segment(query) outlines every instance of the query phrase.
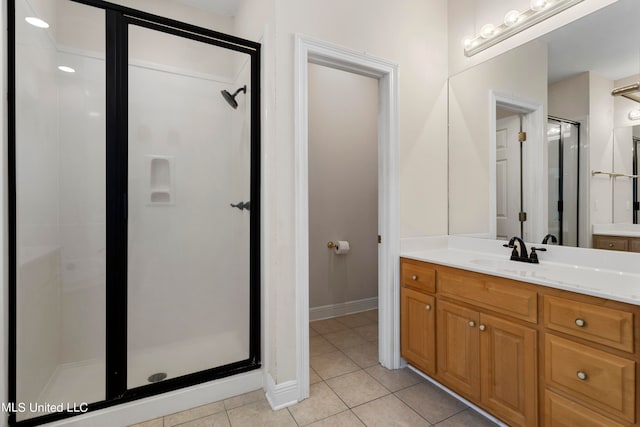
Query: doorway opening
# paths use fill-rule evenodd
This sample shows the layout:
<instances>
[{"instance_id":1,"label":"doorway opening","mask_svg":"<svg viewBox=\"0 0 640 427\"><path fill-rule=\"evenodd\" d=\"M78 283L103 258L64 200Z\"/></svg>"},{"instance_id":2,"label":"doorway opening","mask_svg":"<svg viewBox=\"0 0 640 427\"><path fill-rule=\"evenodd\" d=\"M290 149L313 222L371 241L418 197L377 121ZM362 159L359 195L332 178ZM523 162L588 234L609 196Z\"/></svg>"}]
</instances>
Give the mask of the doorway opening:
<instances>
[{"instance_id":1,"label":"doorway opening","mask_svg":"<svg viewBox=\"0 0 640 427\"><path fill-rule=\"evenodd\" d=\"M324 378L335 373L327 365L328 360L344 360L345 354L363 369L378 364L378 178L378 137L378 79L315 64L309 64L308 89L309 121L308 143L309 147L309 288L310 356L311 376Z\"/></svg>"},{"instance_id":2,"label":"doorway opening","mask_svg":"<svg viewBox=\"0 0 640 427\"><path fill-rule=\"evenodd\" d=\"M295 144L296 175L295 179L296 279L296 317L297 401L309 397L309 193L309 144L308 99L309 64L320 65L376 79L378 89L377 120L378 230L379 237L378 244L378 360L384 367L395 369L400 368L399 317L399 210L398 185L398 159L397 64L300 35L296 35L296 66L295 123L296 127ZM273 406L279 406L276 398Z\"/></svg>"}]
</instances>

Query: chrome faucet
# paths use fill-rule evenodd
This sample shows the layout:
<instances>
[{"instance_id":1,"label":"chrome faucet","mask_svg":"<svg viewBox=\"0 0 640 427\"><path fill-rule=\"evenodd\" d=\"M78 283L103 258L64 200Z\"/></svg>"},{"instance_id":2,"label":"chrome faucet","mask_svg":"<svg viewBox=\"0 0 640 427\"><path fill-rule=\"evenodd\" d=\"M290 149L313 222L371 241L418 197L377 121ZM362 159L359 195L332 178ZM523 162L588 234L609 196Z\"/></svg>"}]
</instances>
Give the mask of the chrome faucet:
<instances>
[{"instance_id":1,"label":"chrome faucet","mask_svg":"<svg viewBox=\"0 0 640 427\"><path fill-rule=\"evenodd\" d=\"M551 241L551 243L558 243L558 239L556 235L552 234L548 234L543 238L542 243L543 244L548 244L549 238Z\"/></svg>"},{"instance_id":2,"label":"chrome faucet","mask_svg":"<svg viewBox=\"0 0 640 427\"><path fill-rule=\"evenodd\" d=\"M530 263L539 263L538 256L536 251L546 251L546 248L538 248L532 247L530 255L527 251L526 246L524 242L520 237L515 236L510 239L509 244L504 244L503 247L513 248L510 259L511 260Z\"/></svg>"}]
</instances>

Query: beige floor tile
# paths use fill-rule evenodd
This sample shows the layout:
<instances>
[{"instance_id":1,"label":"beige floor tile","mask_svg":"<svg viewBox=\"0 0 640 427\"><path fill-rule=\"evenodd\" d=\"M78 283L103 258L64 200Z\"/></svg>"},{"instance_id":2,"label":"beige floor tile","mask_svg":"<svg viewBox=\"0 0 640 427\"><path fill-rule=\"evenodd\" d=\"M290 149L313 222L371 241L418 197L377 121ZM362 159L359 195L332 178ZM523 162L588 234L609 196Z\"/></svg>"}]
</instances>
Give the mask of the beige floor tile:
<instances>
[{"instance_id":1,"label":"beige floor tile","mask_svg":"<svg viewBox=\"0 0 640 427\"><path fill-rule=\"evenodd\" d=\"M338 349L326 339L322 336L319 335L314 337L310 337L309 342L309 352L310 356L315 356L328 353L337 351Z\"/></svg>"},{"instance_id":2,"label":"beige floor tile","mask_svg":"<svg viewBox=\"0 0 640 427\"><path fill-rule=\"evenodd\" d=\"M367 317L373 322L378 322L378 309L373 309L375 310L371 310L364 312Z\"/></svg>"},{"instance_id":3,"label":"beige floor tile","mask_svg":"<svg viewBox=\"0 0 640 427\"><path fill-rule=\"evenodd\" d=\"M323 335L335 332L343 331L348 329L346 326L334 319L326 319L322 320L310 322L310 327L320 334Z\"/></svg>"},{"instance_id":4,"label":"beige floor tile","mask_svg":"<svg viewBox=\"0 0 640 427\"><path fill-rule=\"evenodd\" d=\"M343 324L349 328L355 328L371 324L373 321L370 315L366 312L362 312L356 313L350 315L334 318L339 322Z\"/></svg>"},{"instance_id":5,"label":"beige floor tile","mask_svg":"<svg viewBox=\"0 0 640 427\"><path fill-rule=\"evenodd\" d=\"M377 322L376 324L368 325L360 327L354 329L354 331L364 338L365 340L370 341L377 341L378 337L378 327Z\"/></svg>"},{"instance_id":6,"label":"beige floor tile","mask_svg":"<svg viewBox=\"0 0 640 427\"><path fill-rule=\"evenodd\" d=\"M163 418L156 418L158 419L149 420L142 423L136 424L129 427L163 427Z\"/></svg>"},{"instance_id":7,"label":"beige floor tile","mask_svg":"<svg viewBox=\"0 0 640 427\"><path fill-rule=\"evenodd\" d=\"M338 348L342 350L350 347L359 346L364 344L368 342L357 333L352 330L347 330L326 334L324 336L325 339Z\"/></svg>"},{"instance_id":8,"label":"beige floor tile","mask_svg":"<svg viewBox=\"0 0 640 427\"><path fill-rule=\"evenodd\" d=\"M173 414L164 417L164 427L170 427L175 426L194 420L215 414L225 410L225 406L222 401L220 401L200 406Z\"/></svg>"},{"instance_id":9,"label":"beige floor tile","mask_svg":"<svg viewBox=\"0 0 640 427\"><path fill-rule=\"evenodd\" d=\"M287 409L283 409L278 411L273 411L266 400L263 400L232 409L227 411L230 422L233 427L254 427L258 426L265 427L297 427L297 424Z\"/></svg>"},{"instance_id":10,"label":"beige floor tile","mask_svg":"<svg viewBox=\"0 0 640 427\"><path fill-rule=\"evenodd\" d=\"M363 404L391 393L372 377L364 371L361 370L330 379L326 381L329 386L350 408Z\"/></svg>"},{"instance_id":11,"label":"beige floor tile","mask_svg":"<svg viewBox=\"0 0 640 427\"><path fill-rule=\"evenodd\" d=\"M326 383L322 382L310 386L310 397L307 399L289 408L290 411L298 425L303 426L339 413L345 411L347 408L337 395L332 391Z\"/></svg>"},{"instance_id":12,"label":"beige floor tile","mask_svg":"<svg viewBox=\"0 0 640 427\"><path fill-rule=\"evenodd\" d=\"M219 413L185 423L180 425L180 427L231 427L226 411L224 411Z\"/></svg>"},{"instance_id":13,"label":"beige floor tile","mask_svg":"<svg viewBox=\"0 0 640 427\"><path fill-rule=\"evenodd\" d=\"M348 410L316 422L309 425L311 427L359 427L364 425L352 412Z\"/></svg>"},{"instance_id":14,"label":"beige floor tile","mask_svg":"<svg viewBox=\"0 0 640 427\"><path fill-rule=\"evenodd\" d=\"M378 365L366 369L366 371L379 382L392 392L395 392L423 381L423 379L412 371L407 368L396 370L390 370Z\"/></svg>"},{"instance_id":15,"label":"beige floor tile","mask_svg":"<svg viewBox=\"0 0 640 427\"><path fill-rule=\"evenodd\" d=\"M357 407L352 410L365 425L371 427L405 426L408 427L430 427L429 423L421 417L399 399L393 395L389 395Z\"/></svg>"},{"instance_id":16,"label":"beige floor tile","mask_svg":"<svg viewBox=\"0 0 640 427\"><path fill-rule=\"evenodd\" d=\"M369 367L378 365L379 361L379 355L378 348L377 344L370 343L366 343L359 346L346 348L342 351L360 367L364 369Z\"/></svg>"},{"instance_id":17,"label":"beige floor tile","mask_svg":"<svg viewBox=\"0 0 640 427\"><path fill-rule=\"evenodd\" d=\"M433 424L440 422L468 408L465 404L459 401L435 386L428 382L422 382L399 391L394 394L428 421Z\"/></svg>"},{"instance_id":18,"label":"beige floor tile","mask_svg":"<svg viewBox=\"0 0 640 427\"><path fill-rule=\"evenodd\" d=\"M252 392L247 393L230 398L224 400L224 405L227 410L233 409L247 404L259 401L266 399L264 390L260 389Z\"/></svg>"},{"instance_id":19,"label":"beige floor tile","mask_svg":"<svg viewBox=\"0 0 640 427\"><path fill-rule=\"evenodd\" d=\"M356 364L343 353L337 350L336 352L310 357L310 365L322 379L326 380L338 376L358 370L359 368Z\"/></svg>"},{"instance_id":20,"label":"beige floor tile","mask_svg":"<svg viewBox=\"0 0 640 427\"><path fill-rule=\"evenodd\" d=\"M319 336L320 334L312 328L310 326L309 328L309 336L310 338L315 336Z\"/></svg>"},{"instance_id":21,"label":"beige floor tile","mask_svg":"<svg viewBox=\"0 0 640 427\"><path fill-rule=\"evenodd\" d=\"M322 379L313 368L310 368L310 384L314 384L322 381Z\"/></svg>"},{"instance_id":22,"label":"beige floor tile","mask_svg":"<svg viewBox=\"0 0 640 427\"><path fill-rule=\"evenodd\" d=\"M493 427L498 425L471 409L468 409L443 421L435 425L441 427Z\"/></svg>"}]
</instances>

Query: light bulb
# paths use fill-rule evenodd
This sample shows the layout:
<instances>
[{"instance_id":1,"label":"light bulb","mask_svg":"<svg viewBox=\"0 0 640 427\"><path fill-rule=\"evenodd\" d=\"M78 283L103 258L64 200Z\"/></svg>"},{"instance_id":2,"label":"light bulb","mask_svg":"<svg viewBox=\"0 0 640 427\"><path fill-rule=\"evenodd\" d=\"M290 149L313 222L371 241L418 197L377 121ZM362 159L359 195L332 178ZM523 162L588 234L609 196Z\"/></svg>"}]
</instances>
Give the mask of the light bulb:
<instances>
[{"instance_id":1,"label":"light bulb","mask_svg":"<svg viewBox=\"0 0 640 427\"><path fill-rule=\"evenodd\" d=\"M68 66L60 65L62 66L58 66L58 69L61 71L68 73L75 73L75 69L72 68Z\"/></svg>"},{"instance_id":2,"label":"light bulb","mask_svg":"<svg viewBox=\"0 0 640 427\"><path fill-rule=\"evenodd\" d=\"M472 47L473 39L474 38L470 36L463 38L463 44L465 49L470 49L468 48Z\"/></svg>"},{"instance_id":3,"label":"light bulb","mask_svg":"<svg viewBox=\"0 0 640 427\"><path fill-rule=\"evenodd\" d=\"M30 24L39 28L49 28L49 24L43 20L35 17L26 17L24 20Z\"/></svg>"},{"instance_id":4,"label":"light bulb","mask_svg":"<svg viewBox=\"0 0 640 427\"><path fill-rule=\"evenodd\" d=\"M495 26L492 24L486 24L481 28L480 33L481 37L486 38L484 39L489 38L494 34L495 30Z\"/></svg>"},{"instance_id":5,"label":"light bulb","mask_svg":"<svg viewBox=\"0 0 640 427\"><path fill-rule=\"evenodd\" d=\"M634 109L636 110L631 110L628 114L628 118L631 120L640 120L640 109Z\"/></svg>"},{"instance_id":6,"label":"light bulb","mask_svg":"<svg viewBox=\"0 0 640 427\"><path fill-rule=\"evenodd\" d=\"M513 25L517 24L518 21L520 16L520 12L516 10L512 10L508 12L507 12L504 18L504 24L509 27L513 26Z\"/></svg>"},{"instance_id":7,"label":"light bulb","mask_svg":"<svg viewBox=\"0 0 640 427\"><path fill-rule=\"evenodd\" d=\"M531 0L530 7L533 11L540 11L545 8L547 4L547 0Z\"/></svg>"}]
</instances>

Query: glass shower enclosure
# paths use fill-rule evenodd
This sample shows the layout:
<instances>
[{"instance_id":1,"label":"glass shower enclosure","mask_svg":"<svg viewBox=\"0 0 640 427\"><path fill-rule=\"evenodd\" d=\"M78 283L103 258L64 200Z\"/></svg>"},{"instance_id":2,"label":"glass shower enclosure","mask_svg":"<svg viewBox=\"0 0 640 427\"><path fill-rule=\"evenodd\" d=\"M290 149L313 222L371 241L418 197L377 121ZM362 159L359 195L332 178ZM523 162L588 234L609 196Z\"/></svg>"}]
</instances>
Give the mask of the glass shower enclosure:
<instances>
[{"instance_id":1,"label":"glass shower enclosure","mask_svg":"<svg viewBox=\"0 0 640 427\"><path fill-rule=\"evenodd\" d=\"M260 367L260 229L260 44L99 0L10 0L8 5L10 20L9 60L10 112L9 122L10 248L9 378L11 403L27 403L27 410L10 413L10 425L35 425L74 415L72 411L50 413L51 405L86 402L92 410L255 369Z\"/></svg>"}]
</instances>

